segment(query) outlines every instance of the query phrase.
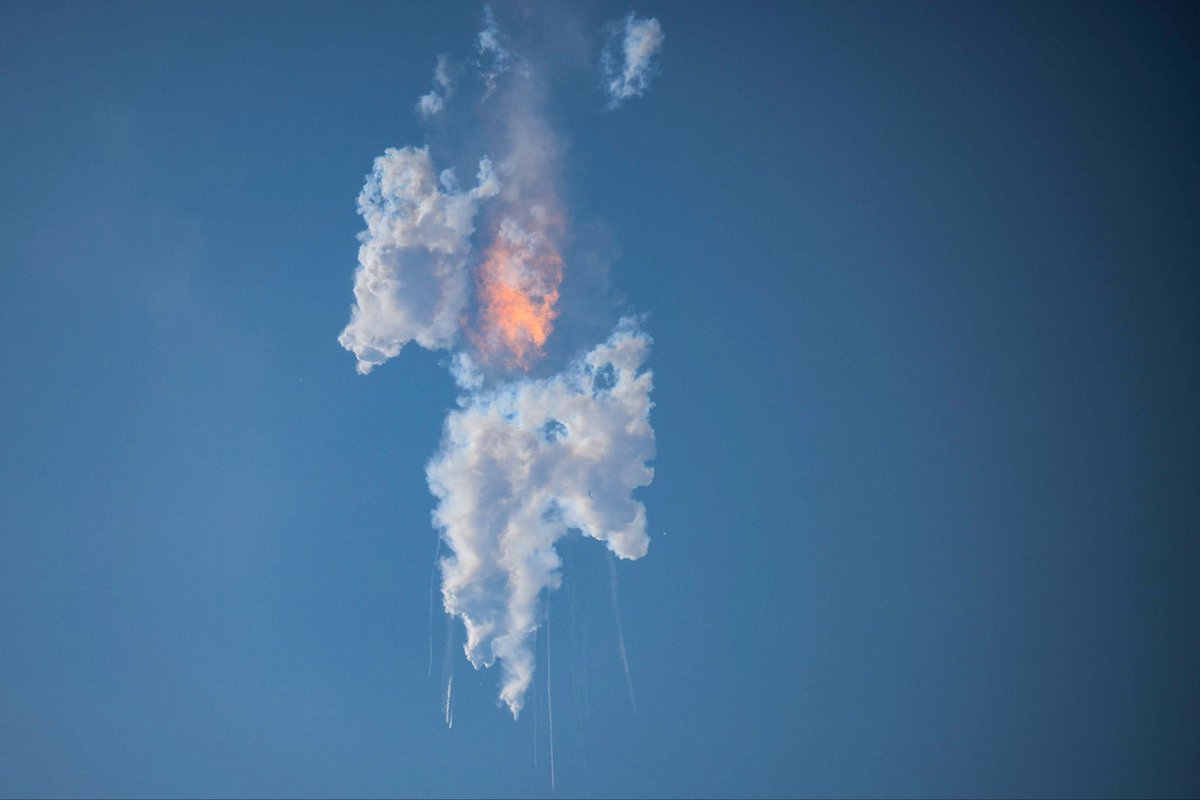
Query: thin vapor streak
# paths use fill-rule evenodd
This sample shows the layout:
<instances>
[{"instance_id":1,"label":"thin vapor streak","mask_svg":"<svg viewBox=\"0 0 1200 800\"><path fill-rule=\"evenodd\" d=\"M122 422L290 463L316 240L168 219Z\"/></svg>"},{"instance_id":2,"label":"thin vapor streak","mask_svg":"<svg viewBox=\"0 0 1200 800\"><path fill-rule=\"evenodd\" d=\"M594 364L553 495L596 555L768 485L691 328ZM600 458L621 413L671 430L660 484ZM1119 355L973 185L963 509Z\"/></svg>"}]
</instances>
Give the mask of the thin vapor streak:
<instances>
[{"instance_id":1,"label":"thin vapor streak","mask_svg":"<svg viewBox=\"0 0 1200 800\"><path fill-rule=\"evenodd\" d=\"M578 732L583 771L584 797L588 797L588 776L587 745L579 683L577 679L577 669L576 654L578 639L576 629L576 577L574 568L569 568L566 554L568 547L564 551L563 575L568 588L570 618L569 623L571 679L574 711Z\"/></svg>"},{"instance_id":2,"label":"thin vapor streak","mask_svg":"<svg viewBox=\"0 0 1200 800\"><path fill-rule=\"evenodd\" d=\"M447 616L446 646L445 650L443 672L447 685L444 709L444 715L448 728L452 728L452 687L454 676L454 662L452 657L454 636L453 619Z\"/></svg>"},{"instance_id":3,"label":"thin vapor streak","mask_svg":"<svg viewBox=\"0 0 1200 800\"><path fill-rule=\"evenodd\" d=\"M588 659L589 659L589 630L587 622L587 614L585 613L583 617L580 646L581 652L581 659L583 663L582 694L584 719L590 719L590 703Z\"/></svg>"},{"instance_id":4,"label":"thin vapor streak","mask_svg":"<svg viewBox=\"0 0 1200 800\"><path fill-rule=\"evenodd\" d=\"M590 793L589 786L589 775L587 753L587 742L583 722L577 713L577 718L579 722L580 750L582 762L583 774L583 794L584 798L588 798Z\"/></svg>"},{"instance_id":5,"label":"thin vapor streak","mask_svg":"<svg viewBox=\"0 0 1200 800\"><path fill-rule=\"evenodd\" d=\"M550 749L550 772L552 789L556 788L555 761L551 671L551 620L549 590L546 594L546 673L547 703Z\"/></svg>"},{"instance_id":6,"label":"thin vapor streak","mask_svg":"<svg viewBox=\"0 0 1200 800\"><path fill-rule=\"evenodd\" d=\"M563 554L563 579L567 587L569 603L569 660L571 672L571 694L577 718L580 712L579 708L580 704L576 657L577 642L576 627L576 591L574 570L569 568L569 560L567 556L567 547Z\"/></svg>"},{"instance_id":7,"label":"thin vapor streak","mask_svg":"<svg viewBox=\"0 0 1200 800\"><path fill-rule=\"evenodd\" d=\"M610 582L612 605L621 661L623 666L632 709L636 714L636 702L631 674L623 632L619 602L618 583L615 562L611 552L607 552L607 557L610 574Z\"/></svg>"},{"instance_id":8,"label":"thin vapor streak","mask_svg":"<svg viewBox=\"0 0 1200 800\"><path fill-rule=\"evenodd\" d=\"M440 558L442 542L439 534L437 541L433 563L431 569L429 600L428 643L428 658L427 677L432 677L433 647L433 637L435 598L437 569Z\"/></svg>"},{"instance_id":9,"label":"thin vapor streak","mask_svg":"<svg viewBox=\"0 0 1200 800\"><path fill-rule=\"evenodd\" d=\"M534 743L533 760L534 766L538 766L538 754L540 727L540 696L536 690L536 672L534 676L531 680L531 684L533 689L534 705ZM538 631L534 631L534 653L538 653Z\"/></svg>"},{"instance_id":10,"label":"thin vapor streak","mask_svg":"<svg viewBox=\"0 0 1200 800\"><path fill-rule=\"evenodd\" d=\"M452 616L446 615L446 627L445 644L442 673L442 678L447 687L443 710L448 727L452 727L452 700L451 695L454 672L453 650L455 637L454 620Z\"/></svg>"}]
</instances>

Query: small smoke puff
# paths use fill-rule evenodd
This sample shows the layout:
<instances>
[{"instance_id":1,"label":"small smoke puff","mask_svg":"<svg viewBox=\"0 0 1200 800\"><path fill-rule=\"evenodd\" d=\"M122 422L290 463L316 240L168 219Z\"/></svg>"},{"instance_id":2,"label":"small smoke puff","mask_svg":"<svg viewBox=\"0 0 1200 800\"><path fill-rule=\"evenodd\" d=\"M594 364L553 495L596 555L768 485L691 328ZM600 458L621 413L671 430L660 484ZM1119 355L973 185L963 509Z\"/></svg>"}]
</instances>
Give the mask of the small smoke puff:
<instances>
[{"instance_id":1,"label":"small smoke puff","mask_svg":"<svg viewBox=\"0 0 1200 800\"><path fill-rule=\"evenodd\" d=\"M610 25L612 40L602 53L602 65L605 76L604 88L610 99L610 107L614 108L627 99L642 96L648 89L655 65L654 58L662 46L665 37L656 18L639 19L632 12L619 24Z\"/></svg>"},{"instance_id":2,"label":"small smoke puff","mask_svg":"<svg viewBox=\"0 0 1200 800\"><path fill-rule=\"evenodd\" d=\"M449 348L456 342L469 298L470 286L468 264L477 206L481 199L495 195L500 189L489 159L480 160L477 187L467 192L443 191L427 148L389 149L377 159L358 199L358 210L368 227L360 236L359 265L355 274L355 304L350 322L339 337L341 345L356 354L361 375L394 356L411 340L430 350Z\"/></svg>"},{"instance_id":3,"label":"small smoke puff","mask_svg":"<svg viewBox=\"0 0 1200 800\"><path fill-rule=\"evenodd\" d=\"M423 119L428 119L442 111L445 105L445 98L434 90L418 98L417 110Z\"/></svg>"},{"instance_id":4,"label":"small smoke puff","mask_svg":"<svg viewBox=\"0 0 1200 800\"><path fill-rule=\"evenodd\" d=\"M429 119L442 111L453 90L453 80L450 74L449 57L444 54L439 56L435 68L433 79L435 88L419 98L417 105L418 112L423 119Z\"/></svg>"},{"instance_id":5,"label":"small smoke puff","mask_svg":"<svg viewBox=\"0 0 1200 800\"><path fill-rule=\"evenodd\" d=\"M458 352L452 358L449 365L449 371L457 386L464 391L471 392L478 391L483 385L485 378L483 372L468 352Z\"/></svg>"},{"instance_id":6,"label":"small smoke puff","mask_svg":"<svg viewBox=\"0 0 1200 800\"><path fill-rule=\"evenodd\" d=\"M506 68L511 55L509 51L500 44L500 30L492 10L489 6L485 8L484 26L478 35L476 46L481 55L490 55L501 72Z\"/></svg>"},{"instance_id":7,"label":"small smoke puff","mask_svg":"<svg viewBox=\"0 0 1200 800\"><path fill-rule=\"evenodd\" d=\"M434 77L434 81L435 85L448 95L453 90L453 81L450 74L449 58L447 54L442 54L438 58L435 68Z\"/></svg>"},{"instance_id":8,"label":"small smoke puff","mask_svg":"<svg viewBox=\"0 0 1200 800\"><path fill-rule=\"evenodd\" d=\"M641 558L648 550L644 508L631 492L650 483L654 473L645 463L654 457L654 435L649 423L651 374L642 370L651 340L627 318L607 341L554 377L514 382L460 399L462 407L448 415L442 447L426 469L430 488L439 501L433 517L454 555L442 561L444 605L448 613L461 617L467 632L466 655L476 669L499 662L503 671L501 697L515 717L519 714L534 671L533 635L539 625L539 593L560 586L560 561L554 546L572 528L605 543L614 554L627 559Z\"/></svg>"}]
</instances>

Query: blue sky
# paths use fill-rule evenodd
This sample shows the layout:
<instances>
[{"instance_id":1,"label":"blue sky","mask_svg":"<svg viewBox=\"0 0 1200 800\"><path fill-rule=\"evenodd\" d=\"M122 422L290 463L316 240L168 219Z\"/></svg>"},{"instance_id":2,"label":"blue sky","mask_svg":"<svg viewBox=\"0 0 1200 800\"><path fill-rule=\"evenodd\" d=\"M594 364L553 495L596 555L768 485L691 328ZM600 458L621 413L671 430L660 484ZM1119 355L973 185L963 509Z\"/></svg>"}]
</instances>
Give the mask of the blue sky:
<instances>
[{"instance_id":1,"label":"blue sky","mask_svg":"<svg viewBox=\"0 0 1200 800\"><path fill-rule=\"evenodd\" d=\"M437 540L425 470L458 393L438 354L412 347L364 378L336 339L348 320L361 221L353 204L375 156L427 138L414 109L442 52L466 58L483 21L482 5L7 4L0 12L0 795L28 796L627 796L1168 795L1200 792L1197 462L1200 130L1195 10L1175 5L637 4L556 5L549 25L499 5L496 17L559 65L547 114L564 146L561 185L574 236L563 294L575 316L549 348L563 357L596 344L619 313L642 313L653 341L655 482L636 492L648 511L649 554L617 565L621 618L637 709L625 685L603 547L575 536L563 541L567 583L550 600L556 789L549 786L545 637L539 638L538 710L515 721L497 703L498 670L475 671L456 653L454 729L442 722L444 617L434 619L430 670L430 574ZM666 39L649 92L610 111L599 88L598 31L630 11L659 20ZM470 130L446 135L471 152Z\"/></svg>"}]
</instances>

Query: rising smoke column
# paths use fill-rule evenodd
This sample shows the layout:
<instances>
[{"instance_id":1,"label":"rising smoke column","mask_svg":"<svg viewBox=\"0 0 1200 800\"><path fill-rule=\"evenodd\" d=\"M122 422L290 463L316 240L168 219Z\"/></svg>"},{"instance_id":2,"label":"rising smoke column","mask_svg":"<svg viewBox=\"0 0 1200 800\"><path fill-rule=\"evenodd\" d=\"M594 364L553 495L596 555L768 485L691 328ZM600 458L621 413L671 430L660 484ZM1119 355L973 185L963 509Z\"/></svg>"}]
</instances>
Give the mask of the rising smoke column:
<instances>
[{"instance_id":1,"label":"rising smoke column","mask_svg":"<svg viewBox=\"0 0 1200 800\"><path fill-rule=\"evenodd\" d=\"M538 66L514 49L489 8L470 63L478 77L479 138L495 149L466 159L479 164L474 187L463 191L452 168L438 171L429 147L390 149L377 159L357 203L368 228L361 235L352 317L338 341L356 355L361 374L398 355L408 342L453 353L449 370L463 393L447 418L440 447L427 466L427 480L437 503L432 519L442 535L442 598L446 613L463 621L467 638L464 651L475 668L501 665L501 698L516 718L533 679L535 634L543 621L538 598L561 584L561 562L554 545L572 529L603 543L613 555L638 559L648 552L645 510L632 491L651 482L655 443L649 419L652 376L644 367L651 343L635 318L622 318L609 338L547 378L526 374L543 360L557 318L560 286L568 266L563 254L569 219L558 187L560 140L543 113L548 95ZM629 16L625 40L622 100L645 92L643 73L662 40L658 22ZM434 73L434 88L415 105L420 118L445 117L451 98L464 94L461 65L441 56ZM447 725L452 718L452 676L447 682L445 704Z\"/></svg>"}]
</instances>

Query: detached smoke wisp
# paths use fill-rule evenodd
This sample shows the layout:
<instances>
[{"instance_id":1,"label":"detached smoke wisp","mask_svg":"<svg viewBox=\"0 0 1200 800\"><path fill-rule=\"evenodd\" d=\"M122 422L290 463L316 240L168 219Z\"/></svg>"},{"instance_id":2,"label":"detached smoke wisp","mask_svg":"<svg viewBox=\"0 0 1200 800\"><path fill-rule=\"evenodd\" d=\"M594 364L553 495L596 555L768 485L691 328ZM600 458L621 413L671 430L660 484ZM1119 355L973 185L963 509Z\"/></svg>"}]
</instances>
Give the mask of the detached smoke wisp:
<instances>
[{"instance_id":1,"label":"detached smoke wisp","mask_svg":"<svg viewBox=\"0 0 1200 800\"><path fill-rule=\"evenodd\" d=\"M643 95L648 89L654 66L654 57L662 47L664 36L660 25L655 18L639 19L631 12L618 24L610 24L611 40L602 54L602 64L606 79L604 87L610 98L610 108L614 108L626 100Z\"/></svg>"},{"instance_id":2,"label":"detached smoke wisp","mask_svg":"<svg viewBox=\"0 0 1200 800\"><path fill-rule=\"evenodd\" d=\"M496 89L498 77L509 69L512 54L500 44L501 33L491 7L485 7L485 19L484 26L477 36L476 45L480 58L477 63L481 77L486 87L485 98L493 93Z\"/></svg>"},{"instance_id":3,"label":"detached smoke wisp","mask_svg":"<svg viewBox=\"0 0 1200 800\"><path fill-rule=\"evenodd\" d=\"M636 560L647 553L646 512L632 492L651 483L655 441L650 422L652 376L645 367L651 342L634 317L622 318L608 337L552 374L544 361L560 313L560 287L570 268L565 246L570 221L558 183L561 141L545 115L548 85L538 61L522 57L488 8L471 63L439 57L431 91L417 100L419 118L457 119L450 110L474 91L477 135L466 140L487 143L488 152L453 154L442 163L478 164L473 187L462 189L453 168L438 170L430 146L391 148L376 159L357 203L367 228L361 235L351 318L338 341L355 355L361 375L397 356L408 343L451 353L450 372L463 394L446 419L441 446L426 467L429 488L437 501L433 519L441 534L441 596L446 612L464 623L466 656L476 669L499 664L502 675L500 697L516 718L534 679L536 632L545 621L539 597L560 587L562 562L555 546L572 529L603 543L617 557ZM617 101L645 93L652 59L663 41L658 22L626 17L620 65L607 84L607 94ZM447 669L443 712L448 726L453 722L453 670ZM463 72L472 65L477 84Z\"/></svg>"},{"instance_id":4,"label":"detached smoke wisp","mask_svg":"<svg viewBox=\"0 0 1200 800\"><path fill-rule=\"evenodd\" d=\"M443 110L453 88L453 81L449 72L449 60L447 55L441 55L438 59L434 74L435 89L419 98L417 106L418 112L423 119L429 119Z\"/></svg>"}]
</instances>

